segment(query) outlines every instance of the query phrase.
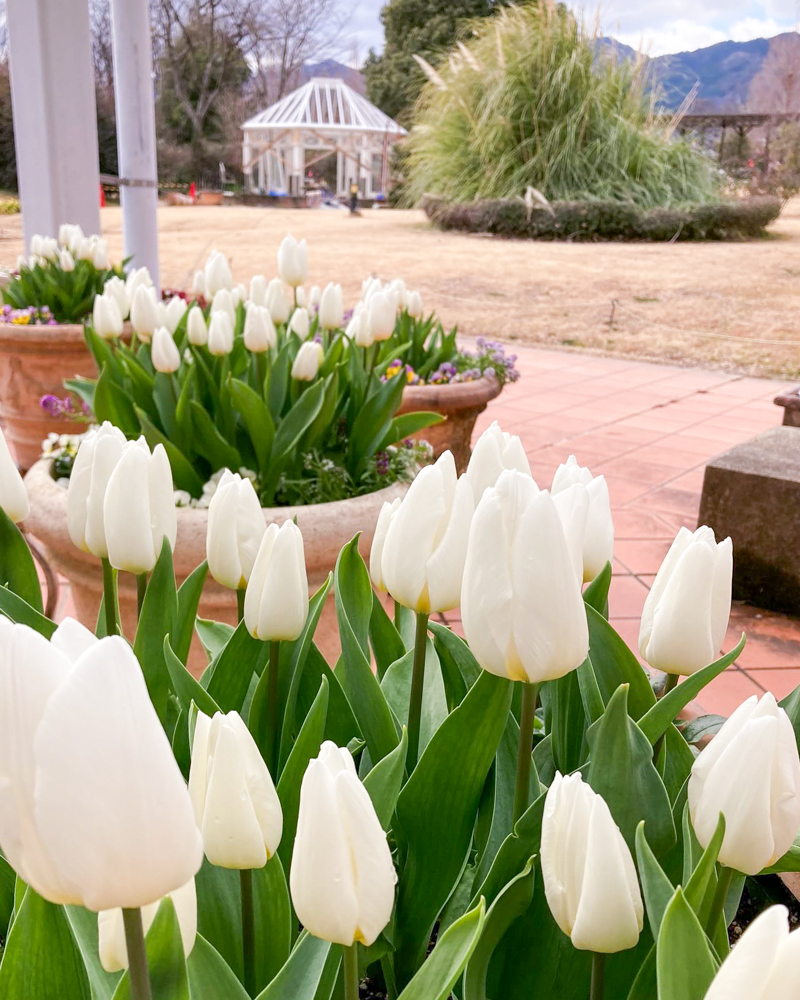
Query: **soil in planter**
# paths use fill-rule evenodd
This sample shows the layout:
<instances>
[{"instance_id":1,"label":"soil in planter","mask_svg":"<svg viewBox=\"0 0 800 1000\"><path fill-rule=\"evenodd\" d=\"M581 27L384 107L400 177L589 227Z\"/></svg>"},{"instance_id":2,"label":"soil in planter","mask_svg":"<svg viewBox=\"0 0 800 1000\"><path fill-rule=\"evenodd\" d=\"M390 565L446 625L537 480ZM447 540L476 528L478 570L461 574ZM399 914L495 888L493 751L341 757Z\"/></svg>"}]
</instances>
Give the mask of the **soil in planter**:
<instances>
[{"instance_id":1,"label":"soil in planter","mask_svg":"<svg viewBox=\"0 0 800 1000\"><path fill-rule=\"evenodd\" d=\"M800 923L800 902L776 874L766 876L750 877L746 879L738 911L729 929L729 939L732 945L739 939L751 922L770 906L777 904L784 904L789 911L790 930L794 930Z\"/></svg>"}]
</instances>

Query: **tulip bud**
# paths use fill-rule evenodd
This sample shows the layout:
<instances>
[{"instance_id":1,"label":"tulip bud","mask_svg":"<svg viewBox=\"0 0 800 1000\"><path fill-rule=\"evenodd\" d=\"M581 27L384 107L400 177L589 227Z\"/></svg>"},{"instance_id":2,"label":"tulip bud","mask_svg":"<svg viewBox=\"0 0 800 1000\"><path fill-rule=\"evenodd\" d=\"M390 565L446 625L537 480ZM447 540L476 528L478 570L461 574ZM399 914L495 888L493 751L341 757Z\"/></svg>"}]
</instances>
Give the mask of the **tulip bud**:
<instances>
[{"instance_id":1,"label":"tulip bud","mask_svg":"<svg viewBox=\"0 0 800 1000\"><path fill-rule=\"evenodd\" d=\"M303 307L298 307L293 312L289 326L289 330L297 335L300 339L304 341L308 338L310 330L310 321L308 311Z\"/></svg>"},{"instance_id":2,"label":"tulip bud","mask_svg":"<svg viewBox=\"0 0 800 1000\"><path fill-rule=\"evenodd\" d=\"M319 309L322 293L320 286L314 285L310 290L308 297L308 305L309 309Z\"/></svg>"},{"instance_id":3,"label":"tulip bud","mask_svg":"<svg viewBox=\"0 0 800 1000\"><path fill-rule=\"evenodd\" d=\"M272 319L275 324L282 324L287 322L292 309L292 303L286 290L286 286L278 277L270 281L267 289L266 304Z\"/></svg>"},{"instance_id":4,"label":"tulip bud","mask_svg":"<svg viewBox=\"0 0 800 1000\"><path fill-rule=\"evenodd\" d=\"M367 348L371 346L374 342L369 321L369 314L367 308L360 303L356 308L345 332L348 337L354 342L357 347Z\"/></svg>"},{"instance_id":5,"label":"tulip bud","mask_svg":"<svg viewBox=\"0 0 800 1000\"><path fill-rule=\"evenodd\" d=\"M191 286L191 292L196 296L206 297L206 285L204 272L199 270L194 273Z\"/></svg>"},{"instance_id":6,"label":"tulip bud","mask_svg":"<svg viewBox=\"0 0 800 1000\"><path fill-rule=\"evenodd\" d=\"M386 532L381 559L381 573L383 584L395 600L418 613L442 612L457 607L460 602L469 528L474 509L472 491L466 476L458 477L452 453L445 451L435 463L421 470L398 507L392 514Z\"/></svg>"},{"instance_id":7,"label":"tulip bud","mask_svg":"<svg viewBox=\"0 0 800 1000\"><path fill-rule=\"evenodd\" d=\"M212 719L200 711L197 716L192 748L189 787L198 826L202 833L205 854L211 864L228 869L261 869L277 850L281 839L283 822L281 806L271 776L252 736L237 712L216 713Z\"/></svg>"},{"instance_id":8,"label":"tulip bud","mask_svg":"<svg viewBox=\"0 0 800 1000\"><path fill-rule=\"evenodd\" d=\"M263 514L255 489L250 480L226 469L218 483L208 509L207 556L209 570L214 579L220 584L231 589L239 589L247 587L266 527Z\"/></svg>"},{"instance_id":9,"label":"tulip bud","mask_svg":"<svg viewBox=\"0 0 800 1000\"><path fill-rule=\"evenodd\" d=\"M263 353L277 345L277 334L269 313L269 309L257 305L251 301L246 314L243 333L244 346L253 353Z\"/></svg>"},{"instance_id":10,"label":"tulip bud","mask_svg":"<svg viewBox=\"0 0 800 1000\"><path fill-rule=\"evenodd\" d=\"M160 325L155 290L152 286L138 284L133 295L130 313L131 324L135 332L143 342L149 343L157 326Z\"/></svg>"},{"instance_id":11,"label":"tulip bud","mask_svg":"<svg viewBox=\"0 0 800 1000\"><path fill-rule=\"evenodd\" d=\"M123 320L116 300L109 294L95 295L93 306L92 323L95 333L103 339L108 340L121 336L123 329Z\"/></svg>"},{"instance_id":12,"label":"tulip bud","mask_svg":"<svg viewBox=\"0 0 800 1000\"><path fill-rule=\"evenodd\" d=\"M278 272L282 281L295 288L305 282L307 275L307 247L306 240L296 241L291 235L287 235L280 244L277 257L278 265Z\"/></svg>"},{"instance_id":13,"label":"tulip bud","mask_svg":"<svg viewBox=\"0 0 800 1000\"><path fill-rule=\"evenodd\" d=\"M759 702L755 695L739 706L694 762L688 786L689 811L698 842L705 848L716 830L720 813L725 816L726 826L718 861L731 868L752 876L773 864L789 850L800 827L800 759L792 725L785 711L778 706L773 695L767 692Z\"/></svg>"},{"instance_id":14,"label":"tulip bud","mask_svg":"<svg viewBox=\"0 0 800 1000\"><path fill-rule=\"evenodd\" d=\"M186 884L202 863L202 840L196 826L190 796L147 690L142 670L129 644L118 635L93 642L74 662L36 631L0 618L0 789L0 842L9 864L39 895L54 903L79 905L94 911L145 906Z\"/></svg>"},{"instance_id":15,"label":"tulip bud","mask_svg":"<svg viewBox=\"0 0 800 1000\"><path fill-rule=\"evenodd\" d=\"M228 317L232 329L235 328L236 318L236 309L231 292L223 288L216 293L213 298L210 311L212 316L216 313L222 312Z\"/></svg>"},{"instance_id":16,"label":"tulip bud","mask_svg":"<svg viewBox=\"0 0 800 1000\"><path fill-rule=\"evenodd\" d=\"M204 272L205 296L213 298L220 290L230 290L233 285L232 275L227 258L221 253L217 251L212 251L205 266Z\"/></svg>"},{"instance_id":17,"label":"tulip bud","mask_svg":"<svg viewBox=\"0 0 800 1000\"><path fill-rule=\"evenodd\" d=\"M16 270L20 272L30 266L28 260L23 253L17 256L16 266Z\"/></svg>"},{"instance_id":18,"label":"tulip bud","mask_svg":"<svg viewBox=\"0 0 800 1000\"><path fill-rule=\"evenodd\" d=\"M136 574L149 573L157 563L165 537L174 550L177 528L177 520L170 463L163 445L158 444L152 454L143 436L136 441L127 442L109 479L103 504L103 512L109 561L114 568Z\"/></svg>"},{"instance_id":19,"label":"tulip bud","mask_svg":"<svg viewBox=\"0 0 800 1000\"><path fill-rule=\"evenodd\" d=\"M575 457L571 455L565 464L560 465L554 476L551 491L554 497L574 483L580 483L587 488L589 499L589 507L583 544L583 582L591 582L613 558L614 530L607 484L604 475L593 477L589 469L580 467Z\"/></svg>"},{"instance_id":20,"label":"tulip bud","mask_svg":"<svg viewBox=\"0 0 800 1000\"><path fill-rule=\"evenodd\" d=\"M235 307L241 302L245 302L247 298L247 287L242 283L237 283L231 290L231 296Z\"/></svg>"},{"instance_id":21,"label":"tulip bud","mask_svg":"<svg viewBox=\"0 0 800 1000\"><path fill-rule=\"evenodd\" d=\"M576 483L557 494L552 494L552 499L559 516L569 552L572 567L579 585L583 584L583 545L589 508L589 498L587 489L582 483Z\"/></svg>"},{"instance_id":22,"label":"tulip bud","mask_svg":"<svg viewBox=\"0 0 800 1000\"><path fill-rule=\"evenodd\" d=\"M368 305L369 324L373 340L379 342L389 339L393 334L396 321L396 303L391 293L385 290L371 295Z\"/></svg>"},{"instance_id":23,"label":"tulip bud","mask_svg":"<svg viewBox=\"0 0 800 1000\"><path fill-rule=\"evenodd\" d=\"M507 470L501 474L495 487L486 490L478 504L470 528L461 604L463 627L473 654L484 669L509 679L536 683L564 676L583 662L588 652L588 626L584 603L556 506L548 491L539 491L531 478L515 470Z\"/></svg>"},{"instance_id":24,"label":"tulip bud","mask_svg":"<svg viewBox=\"0 0 800 1000\"><path fill-rule=\"evenodd\" d=\"M123 321L129 316L130 306L126 284L119 276L115 275L106 281L103 290L103 294L113 299L116 303Z\"/></svg>"},{"instance_id":25,"label":"tulip bud","mask_svg":"<svg viewBox=\"0 0 800 1000\"><path fill-rule=\"evenodd\" d=\"M47 236L40 238L38 256L51 261L58 261L60 250L56 239L52 237Z\"/></svg>"},{"instance_id":26,"label":"tulip bud","mask_svg":"<svg viewBox=\"0 0 800 1000\"><path fill-rule=\"evenodd\" d=\"M86 261L92 261L94 256L95 248L95 243L91 237L83 237L77 244L74 252L78 259Z\"/></svg>"},{"instance_id":27,"label":"tulip bud","mask_svg":"<svg viewBox=\"0 0 800 1000\"><path fill-rule=\"evenodd\" d=\"M332 330L340 328L343 323L344 311L342 290L341 285L329 283L322 294L319 305L319 325L324 329Z\"/></svg>"},{"instance_id":28,"label":"tulip bud","mask_svg":"<svg viewBox=\"0 0 800 1000\"><path fill-rule=\"evenodd\" d=\"M302 286L298 286L295 290L295 305L304 309L307 305L307 298L305 290Z\"/></svg>"},{"instance_id":29,"label":"tulip bud","mask_svg":"<svg viewBox=\"0 0 800 1000\"><path fill-rule=\"evenodd\" d=\"M260 306L266 306L267 302L267 283L264 275L255 275L251 278L249 298L251 303Z\"/></svg>"},{"instance_id":30,"label":"tulip bud","mask_svg":"<svg viewBox=\"0 0 800 1000\"><path fill-rule=\"evenodd\" d=\"M375 941L390 919L394 902L394 889L397 879L388 844L369 795L358 778L350 751L327 741L322 744L318 758L311 760L302 779L296 837L290 872L290 886L292 901L299 920L312 935L349 947L356 942L369 946Z\"/></svg>"},{"instance_id":31,"label":"tulip bud","mask_svg":"<svg viewBox=\"0 0 800 1000\"><path fill-rule=\"evenodd\" d=\"M408 291L405 283L402 278L394 278L389 284L388 288L393 295L397 310L401 309L405 309L408 303Z\"/></svg>"},{"instance_id":32,"label":"tulip bud","mask_svg":"<svg viewBox=\"0 0 800 1000\"><path fill-rule=\"evenodd\" d=\"M424 313L422 298L420 292L415 290L409 293L407 309L408 314L413 318L418 319L422 317Z\"/></svg>"},{"instance_id":33,"label":"tulip bud","mask_svg":"<svg viewBox=\"0 0 800 1000\"><path fill-rule=\"evenodd\" d=\"M234 341L234 333L232 324L226 311L211 312L208 328L207 346L210 353L215 356L224 356L232 352Z\"/></svg>"},{"instance_id":34,"label":"tulip bud","mask_svg":"<svg viewBox=\"0 0 800 1000\"><path fill-rule=\"evenodd\" d=\"M115 908L98 912L98 947L101 964L106 972L113 973L127 969L129 965L122 910ZM197 903L195 881L193 877L183 886L167 894L174 906L182 941L184 956L188 958L194 946L197 933ZM160 899L141 908L141 916L144 934L146 934L156 917L161 901Z\"/></svg>"},{"instance_id":35,"label":"tulip bud","mask_svg":"<svg viewBox=\"0 0 800 1000\"><path fill-rule=\"evenodd\" d=\"M244 619L248 630L254 637L263 641L294 640L301 634L308 614L308 590L302 534L293 521L286 521L279 527L274 523L270 524L263 535L246 590L244 609Z\"/></svg>"},{"instance_id":36,"label":"tulip bud","mask_svg":"<svg viewBox=\"0 0 800 1000\"><path fill-rule=\"evenodd\" d=\"M58 235L58 242L64 247L71 250L78 240L84 237L80 226L63 223L59 226Z\"/></svg>"},{"instance_id":37,"label":"tulip bud","mask_svg":"<svg viewBox=\"0 0 800 1000\"><path fill-rule=\"evenodd\" d=\"M725 959L703 1000L787 1000L800 995L800 933L790 932L788 909L782 905L774 905L765 910L751 922Z\"/></svg>"},{"instance_id":38,"label":"tulip bud","mask_svg":"<svg viewBox=\"0 0 800 1000\"><path fill-rule=\"evenodd\" d=\"M723 643L730 615L732 579L732 542L728 537L717 545L713 530L702 525L693 534L685 527L681 528L663 562L644 603L639 638L639 649L643 658L652 666L667 673L690 675L715 660Z\"/></svg>"},{"instance_id":39,"label":"tulip bud","mask_svg":"<svg viewBox=\"0 0 800 1000\"><path fill-rule=\"evenodd\" d=\"M165 307L165 325L171 334L174 334L184 314L187 310L188 306L187 302L180 296L172 296Z\"/></svg>"},{"instance_id":40,"label":"tulip bud","mask_svg":"<svg viewBox=\"0 0 800 1000\"><path fill-rule=\"evenodd\" d=\"M186 325L188 341L194 346L203 346L207 344L208 340L208 329L201 309L197 306L193 306L189 311Z\"/></svg>"},{"instance_id":41,"label":"tulip bud","mask_svg":"<svg viewBox=\"0 0 800 1000\"><path fill-rule=\"evenodd\" d=\"M301 346L293 363L290 376L297 381L312 381L316 378L323 359L323 346L315 341L307 341Z\"/></svg>"},{"instance_id":42,"label":"tulip bud","mask_svg":"<svg viewBox=\"0 0 800 1000\"><path fill-rule=\"evenodd\" d=\"M59 254L59 263L61 270L68 273L73 271L75 267L75 261L71 253L68 249L62 249Z\"/></svg>"},{"instance_id":43,"label":"tulip bud","mask_svg":"<svg viewBox=\"0 0 800 1000\"><path fill-rule=\"evenodd\" d=\"M138 269L133 268L128 272L125 282L127 291L128 303L128 310L130 311L137 289L141 287L149 288L153 288L153 283L152 278L146 266Z\"/></svg>"},{"instance_id":44,"label":"tulip bud","mask_svg":"<svg viewBox=\"0 0 800 1000\"><path fill-rule=\"evenodd\" d=\"M151 359L153 366L157 372L168 374L174 373L180 368L181 360L177 346L169 329L163 326L157 328L154 333L151 346Z\"/></svg>"},{"instance_id":45,"label":"tulip bud","mask_svg":"<svg viewBox=\"0 0 800 1000\"><path fill-rule=\"evenodd\" d=\"M383 578L382 563L383 551L387 532L393 515L400 505L402 498L398 497L390 502L385 500L379 514L370 551L370 574L374 586L381 591L387 591Z\"/></svg>"},{"instance_id":46,"label":"tulip bud","mask_svg":"<svg viewBox=\"0 0 800 1000\"><path fill-rule=\"evenodd\" d=\"M506 469L515 469L524 474L531 475L529 462L520 438L503 431L495 420L478 440L473 450L467 469L467 474L477 504L486 489L494 486L501 473Z\"/></svg>"},{"instance_id":47,"label":"tulip bud","mask_svg":"<svg viewBox=\"0 0 800 1000\"><path fill-rule=\"evenodd\" d=\"M547 902L555 921L577 949L607 954L626 950L636 945L643 926L643 905L635 868L629 849L604 800L577 773L564 777L557 771L546 797L542 822L541 863Z\"/></svg>"},{"instance_id":48,"label":"tulip bud","mask_svg":"<svg viewBox=\"0 0 800 1000\"><path fill-rule=\"evenodd\" d=\"M108 558L108 548L104 510L104 501L109 479L121 456L127 440L120 429L105 421L98 430L87 433L82 439L78 448L69 482L67 506L67 517L68 529L72 542L83 551L90 552L98 558Z\"/></svg>"},{"instance_id":49,"label":"tulip bud","mask_svg":"<svg viewBox=\"0 0 800 1000\"><path fill-rule=\"evenodd\" d=\"M30 509L28 495L22 478L12 457L2 430L0 428L0 507L14 524L24 519L28 516Z\"/></svg>"},{"instance_id":50,"label":"tulip bud","mask_svg":"<svg viewBox=\"0 0 800 1000\"><path fill-rule=\"evenodd\" d=\"M99 270L104 270L108 268L108 263L107 246L104 240L99 240L94 247L92 261L94 267Z\"/></svg>"}]
</instances>

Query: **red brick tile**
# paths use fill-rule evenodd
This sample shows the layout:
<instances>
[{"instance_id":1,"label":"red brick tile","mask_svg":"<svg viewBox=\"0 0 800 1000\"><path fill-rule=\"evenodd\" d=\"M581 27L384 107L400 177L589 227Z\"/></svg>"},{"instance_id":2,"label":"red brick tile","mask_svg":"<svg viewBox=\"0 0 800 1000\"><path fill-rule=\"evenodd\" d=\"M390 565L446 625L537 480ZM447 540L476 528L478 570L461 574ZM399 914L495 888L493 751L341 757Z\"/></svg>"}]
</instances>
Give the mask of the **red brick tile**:
<instances>
[{"instance_id":1,"label":"red brick tile","mask_svg":"<svg viewBox=\"0 0 800 1000\"><path fill-rule=\"evenodd\" d=\"M658 570L672 543L672 539L657 540L643 539L631 540L617 539L615 543L615 555L619 560L631 573L639 575L643 574L654 575Z\"/></svg>"},{"instance_id":2,"label":"red brick tile","mask_svg":"<svg viewBox=\"0 0 800 1000\"><path fill-rule=\"evenodd\" d=\"M800 667L785 669L760 669L756 671L746 671L751 680L773 694L778 700L782 700L800 685Z\"/></svg>"},{"instance_id":3,"label":"red brick tile","mask_svg":"<svg viewBox=\"0 0 800 1000\"><path fill-rule=\"evenodd\" d=\"M729 716L740 704L753 695L760 697L764 693L764 689L753 681L746 673L732 666L726 670L703 689L697 700L708 713Z\"/></svg>"},{"instance_id":4,"label":"red brick tile","mask_svg":"<svg viewBox=\"0 0 800 1000\"><path fill-rule=\"evenodd\" d=\"M675 533L667 522L657 514L646 510L642 510L638 505L612 510L616 539L639 539L648 540L662 538L671 540Z\"/></svg>"},{"instance_id":5,"label":"red brick tile","mask_svg":"<svg viewBox=\"0 0 800 1000\"><path fill-rule=\"evenodd\" d=\"M642 582L633 576L613 576L609 594L609 612L611 617L618 618L640 618L642 610L648 591Z\"/></svg>"}]
</instances>

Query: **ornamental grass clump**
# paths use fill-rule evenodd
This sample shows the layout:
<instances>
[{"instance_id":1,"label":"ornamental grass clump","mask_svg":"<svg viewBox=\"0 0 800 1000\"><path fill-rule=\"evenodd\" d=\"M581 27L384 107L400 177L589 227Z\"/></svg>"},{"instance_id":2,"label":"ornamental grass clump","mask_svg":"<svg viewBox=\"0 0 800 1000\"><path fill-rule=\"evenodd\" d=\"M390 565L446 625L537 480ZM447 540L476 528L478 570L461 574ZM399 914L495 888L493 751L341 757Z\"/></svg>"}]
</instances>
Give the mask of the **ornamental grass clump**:
<instances>
[{"instance_id":1,"label":"ornamental grass clump","mask_svg":"<svg viewBox=\"0 0 800 1000\"><path fill-rule=\"evenodd\" d=\"M673 136L674 123L654 111L654 95L649 91L645 61L623 62L597 58L597 36L564 5L550 2L503 9L497 17L477 22L472 39L452 53L449 62L427 70L429 80L420 97L409 143L409 199L413 203L429 192L453 201L521 197L530 186L551 202L589 198L632 202L642 207L714 200L718 192L718 174L709 161Z\"/></svg>"}]
</instances>

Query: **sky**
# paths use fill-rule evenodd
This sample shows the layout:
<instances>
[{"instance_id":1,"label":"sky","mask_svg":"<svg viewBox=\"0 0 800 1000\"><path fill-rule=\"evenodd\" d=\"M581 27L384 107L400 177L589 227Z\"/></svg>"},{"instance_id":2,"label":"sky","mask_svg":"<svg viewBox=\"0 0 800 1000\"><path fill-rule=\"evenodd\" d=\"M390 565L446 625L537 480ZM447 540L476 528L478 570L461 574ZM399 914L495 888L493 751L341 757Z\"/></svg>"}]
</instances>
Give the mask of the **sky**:
<instances>
[{"instance_id":1,"label":"sky","mask_svg":"<svg viewBox=\"0 0 800 1000\"><path fill-rule=\"evenodd\" d=\"M601 21L603 32L636 49L641 45L651 56L698 49L729 39L740 41L761 37L770 37L785 31L797 30L800 25L800 0L604 0L601 6ZM349 26L350 48L357 46L358 59L364 59L370 47L381 50L383 42L383 32L378 16L383 0L353 0L353 15ZM593 4L584 8L593 16L595 8Z\"/></svg>"}]
</instances>

